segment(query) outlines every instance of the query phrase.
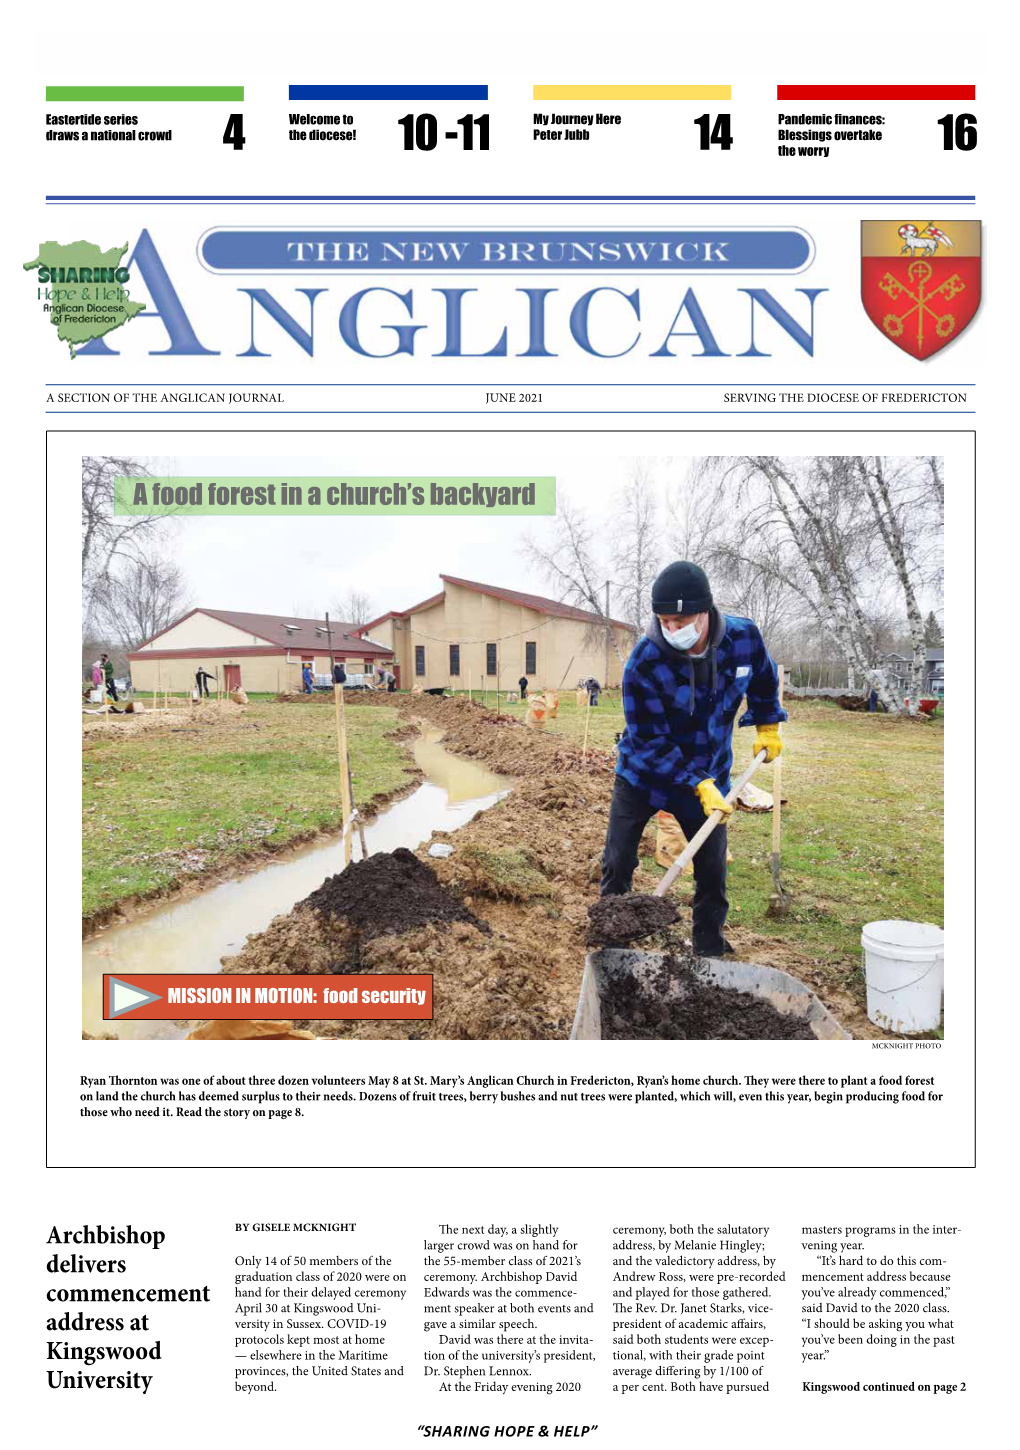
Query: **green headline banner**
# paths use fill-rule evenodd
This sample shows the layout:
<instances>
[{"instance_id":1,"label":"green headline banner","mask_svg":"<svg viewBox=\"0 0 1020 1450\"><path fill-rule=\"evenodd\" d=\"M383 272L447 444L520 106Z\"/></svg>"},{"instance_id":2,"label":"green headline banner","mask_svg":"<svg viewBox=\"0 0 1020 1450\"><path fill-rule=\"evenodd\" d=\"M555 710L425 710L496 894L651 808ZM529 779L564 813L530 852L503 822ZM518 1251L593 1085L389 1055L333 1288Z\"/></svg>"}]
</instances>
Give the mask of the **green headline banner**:
<instances>
[{"instance_id":1,"label":"green headline banner","mask_svg":"<svg viewBox=\"0 0 1020 1450\"><path fill-rule=\"evenodd\" d=\"M244 86L136 85L78 85L46 86L46 102L81 103L116 103L146 101L205 101L216 102L244 100Z\"/></svg>"},{"instance_id":2,"label":"green headline banner","mask_svg":"<svg viewBox=\"0 0 1020 1450\"><path fill-rule=\"evenodd\" d=\"M553 516L556 511L556 481L554 477L260 477L201 478L196 476L176 477L117 477L115 483L115 513L121 515L226 516L309 516L386 517L439 515L448 517Z\"/></svg>"}]
</instances>

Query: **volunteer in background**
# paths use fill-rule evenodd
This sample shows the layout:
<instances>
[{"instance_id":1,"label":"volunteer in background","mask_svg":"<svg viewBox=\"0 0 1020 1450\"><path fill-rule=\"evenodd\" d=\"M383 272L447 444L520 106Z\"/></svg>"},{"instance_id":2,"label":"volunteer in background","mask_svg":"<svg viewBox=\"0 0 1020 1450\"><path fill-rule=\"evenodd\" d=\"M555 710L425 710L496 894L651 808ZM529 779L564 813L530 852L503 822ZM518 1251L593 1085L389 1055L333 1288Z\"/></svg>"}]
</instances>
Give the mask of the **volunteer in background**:
<instances>
[{"instance_id":1,"label":"volunteer in background","mask_svg":"<svg viewBox=\"0 0 1020 1450\"><path fill-rule=\"evenodd\" d=\"M303 692L309 694L313 694L313 682L312 671L310 665L306 664L302 666L302 678Z\"/></svg>"},{"instance_id":2,"label":"volunteer in background","mask_svg":"<svg viewBox=\"0 0 1020 1450\"><path fill-rule=\"evenodd\" d=\"M114 666L108 655L104 653L101 657L106 690L108 695L116 702L119 698L114 679Z\"/></svg>"},{"instance_id":3,"label":"volunteer in background","mask_svg":"<svg viewBox=\"0 0 1020 1450\"><path fill-rule=\"evenodd\" d=\"M527 700L528 680L526 676L521 676L518 682L521 700Z\"/></svg>"},{"instance_id":4,"label":"volunteer in background","mask_svg":"<svg viewBox=\"0 0 1020 1450\"><path fill-rule=\"evenodd\" d=\"M197 690L199 695L208 698L210 694L209 686L209 682L215 682L215 677L207 672L203 669L199 669L196 673L195 677Z\"/></svg>"},{"instance_id":5,"label":"volunteer in background","mask_svg":"<svg viewBox=\"0 0 1020 1450\"><path fill-rule=\"evenodd\" d=\"M342 685L346 683L347 675L342 661L335 661L333 667L333 681L335 685Z\"/></svg>"},{"instance_id":6,"label":"volunteer in background","mask_svg":"<svg viewBox=\"0 0 1020 1450\"><path fill-rule=\"evenodd\" d=\"M597 679L590 677L585 682L585 687L588 693L588 701L590 706L594 708L598 706L599 698L601 687Z\"/></svg>"},{"instance_id":7,"label":"volunteer in background","mask_svg":"<svg viewBox=\"0 0 1020 1450\"><path fill-rule=\"evenodd\" d=\"M728 908L726 892L726 819L733 809L723 800L730 784L732 726L743 697L748 704L739 724L756 727L750 754L765 748L769 762L782 751L779 724L788 718L778 699L779 675L756 625L749 619L723 614L715 607L706 573L694 563L679 560L663 570L652 586L652 615L645 633L628 658L623 677L623 702L626 726L618 745L616 772L603 863L601 895L629 892L640 839L648 820L660 809L670 812L690 840L714 809L725 816L694 857L693 949L698 956L718 956L732 950L723 934Z\"/></svg>"}]
</instances>

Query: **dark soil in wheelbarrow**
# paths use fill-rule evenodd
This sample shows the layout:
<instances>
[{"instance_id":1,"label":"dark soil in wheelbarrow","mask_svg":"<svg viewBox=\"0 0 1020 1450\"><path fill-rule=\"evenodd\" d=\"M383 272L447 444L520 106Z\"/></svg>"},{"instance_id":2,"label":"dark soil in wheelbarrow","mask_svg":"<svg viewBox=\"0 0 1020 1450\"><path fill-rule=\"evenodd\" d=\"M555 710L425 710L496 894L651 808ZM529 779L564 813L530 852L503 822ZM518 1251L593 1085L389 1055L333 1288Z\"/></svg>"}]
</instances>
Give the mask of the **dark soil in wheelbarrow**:
<instances>
[{"instance_id":1,"label":"dark soil in wheelbarrow","mask_svg":"<svg viewBox=\"0 0 1020 1450\"><path fill-rule=\"evenodd\" d=\"M675 903L667 897L633 892L628 894L603 896L589 906L587 944L591 946L624 946L665 928L677 921L679 913Z\"/></svg>"},{"instance_id":2,"label":"dark soil in wheelbarrow","mask_svg":"<svg viewBox=\"0 0 1020 1450\"><path fill-rule=\"evenodd\" d=\"M810 1024L802 1018L784 1014L762 998L717 985L704 976L697 958L679 958L667 953L658 971L643 981L627 974L609 975L601 996L602 1038L608 1040L784 1040L816 1038ZM669 990L674 982L680 986L679 995Z\"/></svg>"},{"instance_id":3,"label":"dark soil in wheelbarrow","mask_svg":"<svg viewBox=\"0 0 1020 1450\"><path fill-rule=\"evenodd\" d=\"M298 906L307 906L323 917L345 920L357 933L360 940L367 941L382 935L399 935L411 929L434 923L466 922L487 934L490 928L470 911L452 891L442 885L433 870L409 850L402 847L391 853L378 853L348 866L342 873L329 877Z\"/></svg>"}]
</instances>

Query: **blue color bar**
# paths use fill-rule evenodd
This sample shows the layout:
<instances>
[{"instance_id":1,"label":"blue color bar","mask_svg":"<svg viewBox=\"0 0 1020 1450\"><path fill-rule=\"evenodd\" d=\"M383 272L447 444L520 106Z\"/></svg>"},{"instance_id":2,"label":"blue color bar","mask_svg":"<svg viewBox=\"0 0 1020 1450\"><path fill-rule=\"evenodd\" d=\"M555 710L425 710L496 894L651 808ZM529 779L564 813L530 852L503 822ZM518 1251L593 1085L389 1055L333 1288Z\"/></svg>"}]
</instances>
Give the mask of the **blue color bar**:
<instances>
[{"instance_id":1,"label":"blue color bar","mask_svg":"<svg viewBox=\"0 0 1020 1450\"><path fill-rule=\"evenodd\" d=\"M376 85L335 84L331 85L289 85L289 97L290 101L355 101L378 100L407 101L463 101L488 100L488 85L442 85L436 84Z\"/></svg>"}]
</instances>

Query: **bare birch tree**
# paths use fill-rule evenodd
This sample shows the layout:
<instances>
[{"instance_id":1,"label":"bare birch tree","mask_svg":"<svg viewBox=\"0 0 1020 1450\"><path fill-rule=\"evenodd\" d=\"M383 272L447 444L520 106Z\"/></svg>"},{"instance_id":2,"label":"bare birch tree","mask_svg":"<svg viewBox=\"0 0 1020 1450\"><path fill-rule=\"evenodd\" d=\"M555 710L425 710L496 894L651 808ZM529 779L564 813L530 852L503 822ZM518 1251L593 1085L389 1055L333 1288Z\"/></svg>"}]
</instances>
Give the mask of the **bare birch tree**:
<instances>
[{"instance_id":1,"label":"bare birch tree","mask_svg":"<svg viewBox=\"0 0 1020 1450\"><path fill-rule=\"evenodd\" d=\"M99 595L120 562L140 561L151 548L173 510L158 514L138 516L117 516L114 512L114 487L117 476L146 479L152 477L150 469L137 459L111 456L86 456L82 458L81 479L82 490L81 543L82 601L83 632L94 629L93 613Z\"/></svg>"},{"instance_id":2,"label":"bare birch tree","mask_svg":"<svg viewBox=\"0 0 1020 1450\"><path fill-rule=\"evenodd\" d=\"M556 591L560 600L578 607L595 616L584 637L583 644L588 648L601 644L605 650L607 662L610 649L614 652L622 665L625 659L610 617L609 591L611 583L605 576L605 564L600 560L596 528L582 508L575 504L564 491L557 498L557 513L551 532L541 539L533 534L526 536L521 546L521 552Z\"/></svg>"},{"instance_id":3,"label":"bare birch tree","mask_svg":"<svg viewBox=\"0 0 1020 1450\"><path fill-rule=\"evenodd\" d=\"M621 618L629 622L636 636L643 631L649 613L652 584L662 565L662 537L660 519L659 489L645 461L636 462L612 519L612 564L619 600L618 611Z\"/></svg>"},{"instance_id":4,"label":"bare birch tree","mask_svg":"<svg viewBox=\"0 0 1020 1450\"><path fill-rule=\"evenodd\" d=\"M94 599L94 617L97 625L126 651L132 650L179 619L191 606L187 583L179 566L171 560L156 555L133 558L99 582Z\"/></svg>"},{"instance_id":5,"label":"bare birch tree","mask_svg":"<svg viewBox=\"0 0 1020 1450\"><path fill-rule=\"evenodd\" d=\"M909 558L902 510L895 504L884 460L876 455L870 458L856 457L854 463L870 505L879 536L892 564L902 595L908 623L912 654L907 693L907 708L910 714L917 714L926 670L926 651L925 624L915 588L912 562Z\"/></svg>"},{"instance_id":6,"label":"bare birch tree","mask_svg":"<svg viewBox=\"0 0 1020 1450\"><path fill-rule=\"evenodd\" d=\"M371 598L367 593L353 586L335 601L331 612L334 618L345 624L365 625L374 615L374 606Z\"/></svg>"},{"instance_id":7,"label":"bare birch tree","mask_svg":"<svg viewBox=\"0 0 1020 1450\"><path fill-rule=\"evenodd\" d=\"M870 628L864 590L873 525L861 503L860 473L850 458L785 459L775 456L749 456L732 461L722 460L723 473L736 477L750 527L774 544L777 559L791 555L803 565L811 588L808 597L821 625L834 642L850 673L851 689L863 682L874 689L886 710L900 714L901 707L890 687L887 670L881 665Z\"/></svg>"}]
</instances>

